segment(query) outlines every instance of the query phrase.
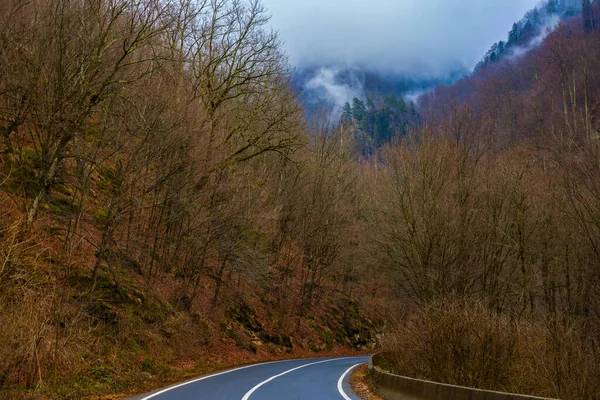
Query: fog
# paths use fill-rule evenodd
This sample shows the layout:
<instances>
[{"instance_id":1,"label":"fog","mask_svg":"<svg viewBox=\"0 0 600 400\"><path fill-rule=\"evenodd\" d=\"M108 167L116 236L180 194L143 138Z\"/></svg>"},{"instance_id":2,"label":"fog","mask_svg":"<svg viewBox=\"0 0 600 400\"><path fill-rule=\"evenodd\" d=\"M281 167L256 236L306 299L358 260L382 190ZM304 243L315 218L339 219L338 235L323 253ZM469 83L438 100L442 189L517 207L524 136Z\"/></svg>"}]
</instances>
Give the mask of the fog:
<instances>
[{"instance_id":1,"label":"fog","mask_svg":"<svg viewBox=\"0 0 600 400\"><path fill-rule=\"evenodd\" d=\"M342 67L351 65L380 71L425 76L442 76L450 71L465 68L470 69L478 62L494 42L505 39L514 21L520 20L524 13L536 6L537 0L295 0L262 0L272 17L271 26L278 31L293 65L300 68L316 65L326 65Z\"/></svg>"},{"instance_id":2,"label":"fog","mask_svg":"<svg viewBox=\"0 0 600 400\"><path fill-rule=\"evenodd\" d=\"M360 79L355 76L351 76L349 82L340 82L337 78L340 70L333 67L322 67L315 72L311 79L309 79L303 87L305 95L313 97L304 100L315 102L324 101L334 107L333 113L338 117L344 103L356 97L356 98L365 99L363 85Z\"/></svg>"},{"instance_id":3,"label":"fog","mask_svg":"<svg viewBox=\"0 0 600 400\"><path fill-rule=\"evenodd\" d=\"M544 26L540 27L540 34L529 41L527 45L511 49L510 52L506 58L509 59L517 59L523 56L533 49L539 46L549 33L553 31L558 25L561 19L556 15L552 15L554 16L549 16Z\"/></svg>"}]
</instances>

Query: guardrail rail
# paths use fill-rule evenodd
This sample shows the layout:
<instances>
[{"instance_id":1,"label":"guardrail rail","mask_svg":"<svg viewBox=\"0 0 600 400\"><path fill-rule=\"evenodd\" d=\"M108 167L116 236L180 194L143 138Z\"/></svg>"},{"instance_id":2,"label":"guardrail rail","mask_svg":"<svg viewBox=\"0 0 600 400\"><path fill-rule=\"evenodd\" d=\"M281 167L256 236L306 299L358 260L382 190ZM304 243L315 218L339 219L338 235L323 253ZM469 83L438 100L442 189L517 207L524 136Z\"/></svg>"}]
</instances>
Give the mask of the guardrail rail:
<instances>
[{"instance_id":1,"label":"guardrail rail","mask_svg":"<svg viewBox=\"0 0 600 400\"><path fill-rule=\"evenodd\" d=\"M370 381L371 391L375 393L386 400L557 400L552 399L523 395L492 391L483 390L416 379L393 374L386 372L379 367L387 363L384 354L380 353L371 357L369 364L369 369L373 377Z\"/></svg>"}]
</instances>

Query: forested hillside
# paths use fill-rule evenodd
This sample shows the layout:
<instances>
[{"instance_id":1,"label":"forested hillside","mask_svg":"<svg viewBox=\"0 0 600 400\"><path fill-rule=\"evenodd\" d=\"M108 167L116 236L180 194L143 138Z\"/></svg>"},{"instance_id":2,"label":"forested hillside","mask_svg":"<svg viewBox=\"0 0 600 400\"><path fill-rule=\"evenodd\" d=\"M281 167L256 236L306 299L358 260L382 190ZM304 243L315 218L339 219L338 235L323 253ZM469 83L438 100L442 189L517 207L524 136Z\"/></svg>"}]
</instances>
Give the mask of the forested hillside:
<instances>
[{"instance_id":1,"label":"forested hillside","mask_svg":"<svg viewBox=\"0 0 600 400\"><path fill-rule=\"evenodd\" d=\"M476 71L484 68L503 59L519 57L538 46L548 31L552 29L562 20L581 14L583 9L583 14L589 14L591 5L590 2L575 0L549 0L542 3L529 12L519 21L514 23L506 41L501 41L494 44L487 53L484 58L476 67Z\"/></svg>"},{"instance_id":2,"label":"forested hillside","mask_svg":"<svg viewBox=\"0 0 600 400\"><path fill-rule=\"evenodd\" d=\"M17 396L23 388L34 397L75 399L127 391L146 391L154 386L231 364L321 352L346 352L372 348L384 314L372 308L378 297L374 280L357 254L363 251L364 200L361 196L362 178L346 144L339 142L339 133L323 122L305 126L302 110L289 86L290 70L276 35L265 28L268 18L259 1L181 2L151 0L39 1L8 0L0 3L0 382L0 396Z\"/></svg>"},{"instance_id":3,"label":"forested hillside","mask_svg":"<svg viewBox=\"0 0 600 400\"><path fill-rule=\"evenodd\" d=\"M378 149L394 140L404 138L408 131L418 126L420 122L416 106L414 102L407 103L402 97L398 97L393 93L380 99L374 100L370 97L366 103L358 98L354 98L351 105L347 101L342 109L339 126L352 132L356 152L365 156L370 156Z\"/></svg>"},{"instance_id":4,"label":"forested hillside","mask_svg":"<svg viewBox=\"0 0 600 400\"><path fill-rule=\"evenodd\" d=\"M405 302L414 304L414 310L397 325L397 332L386 337L386 347L395 354L394 367L401 374L449 383L563 399L596 399L600 397L600 257L599 248L600 117L598 106L600 99L600 32L595 19L600 15L600 4L583 1L585 13L565 20L536 47L518 59L501 59L451 86L438 88L420 99L423 125L400 146L391 146L381 152L381 185L374 193L379 225L378 243L382 263L395 278Z\"/></svg>"},{"instance_id":5,"label":"forested hillside","mask_svg":"<svg viewBox=\"0 0 600 400\"><path fill-rule=\"evenodd\" d=\"M415 81L405 80L400 85L391 77L377 79L377 75L368 79L364 77L364 90L348 91L344 94L356 96L352 101L341 106L340 125L352 128L356 142L357 151L367 156L372 155L373 151L395 140L402 140L410 128L418 125L420 121L419 111L412 100L414 93L423 93L459 80L471 74L457 71L448 74L446 79L423 78ZM537 48L543 40L561 21L582 14L588 25L587 30L592 29L596 25L591 8L591 3L578 0L550 0L541 3L529 12L519 21L514 23L507 36L507 40L495 43L476 66L473 72L476 75L483 70L497 63L503 64L515 62ZM377 82L386 82L379 86ZM327 97L325 92L321 97Z\"/></svg>"},{"instance_id":6,"label":"forested hillside","mask_svg":"<svg viewBox=\"0 0 600 400\"><path fill-rule=\"evenodd\" d=\"M277 34L269 30L267 12L258 1L78 0L5 0L0 7L0 397L28 399L120 398L236 363L318 354L342 354L382 347L393 355L390 367L400 374L461 385L565 399L600 399L600 53L600 3L583 0L581 14L574 12L519 56L485 61L470 75L450 86L438 87L412 104L391 92L365 101L357 97L342 109L341 120L324 108L307 118L291 86L291 69Z\"/></svg>"},{"instance_id":7,"label":"forested hillside","mask_svg":"<svg viewBox=\"0 0 600 400\"><path fill-rule=\"evenodd\" d=\"M356 151L367 157L371 156L375 150L397 138L403 137L409 128L416 126L418 122L418 114L414 99L426 91L438 86L452 83L467 74L466 70L459 69L449 72L442 77L430 76L413 76L389 72L377 72L358 67L314 67L293 71L292 83L300 103L305 110L307 119L320 118L328 112L333 124L353 128L353 136Z\"/></svg>"}]
</instances>

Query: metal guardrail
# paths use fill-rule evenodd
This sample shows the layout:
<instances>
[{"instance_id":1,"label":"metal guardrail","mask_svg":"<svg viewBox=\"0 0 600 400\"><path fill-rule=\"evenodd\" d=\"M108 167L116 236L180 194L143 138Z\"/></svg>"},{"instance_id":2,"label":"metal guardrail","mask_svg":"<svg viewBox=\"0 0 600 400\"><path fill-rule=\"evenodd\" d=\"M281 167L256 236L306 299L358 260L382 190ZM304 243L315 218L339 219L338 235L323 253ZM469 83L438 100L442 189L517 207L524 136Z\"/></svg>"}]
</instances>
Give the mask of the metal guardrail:
<instances>
[{"instance_id":1,"label":"metal guardrail","mask_svg":"<svg viewBox=\"0 0 600 400\"><path fill-rule=\"evenodd\" d=\"M380 353L371 357L368 367L374 377L370 390L386 400L557 400L538 397L492 391L488 391L460 386L444 384L423 380L405 377L385 372L377 366L386 362L384 356Z\"/></svg>"}]
</instances>

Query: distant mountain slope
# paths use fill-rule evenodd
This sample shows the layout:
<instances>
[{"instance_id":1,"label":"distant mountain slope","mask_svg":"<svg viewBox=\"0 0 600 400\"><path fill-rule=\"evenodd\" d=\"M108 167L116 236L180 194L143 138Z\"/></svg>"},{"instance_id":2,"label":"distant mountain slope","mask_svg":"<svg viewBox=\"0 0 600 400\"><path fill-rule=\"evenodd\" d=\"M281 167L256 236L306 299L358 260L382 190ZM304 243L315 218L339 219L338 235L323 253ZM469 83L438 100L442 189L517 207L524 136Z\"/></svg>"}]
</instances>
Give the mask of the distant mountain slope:
<instances>
[{"instance_id":1,"label":"distant mountain slope","mask_svg":"<svg viewBox=\"0 0 600 400\"><path fill-rule=\"evenodd\" d=\"M357 153L368 156L376 149L398 137L404 136L410 128L418 124L419 118L414 101L422 94L438 86L450 84L466 74L466 69L457 68L445 77L414 77L374 71L356 67L315 67L297 70L293 76L292 83L298 97L306 112L308 121L328 114L333 124L339 124L347 129L353 138Z\"/></svg>"},{"instance_id":2,"label":"distant mountain slope","mask_svg":"<svg viewBox=\"0 0 600 400\"><path fill-rule=\"evenodd\" d=\"M380 99L392 94L400 96L409 101L414 100L422 93L435 87L452 84L467 75L470 71L464 66L458 65L445 75L432 77L391 73L373 70L357 65L314 65L300 68L294 72L292 79L293 86L301 102L310 116L318 109L323 107L332 108L336 116L340 116L344 103L351 102L354 97L364 101ZM538 45L546 34L562 20L580 14L582 9L582 0L547 0L525 14L522 19L514 23L508 34L507 39L495 43L484 56L481 62L475 67L475 72L503 59L522 55Z\"/></svg>"},{"instance_id":3,"label":"distant mountain slope","mask_svg":"<svg viewBox=\"0 0 600 400\"><path fill-rule=\"evenodd\" d=\"M441 120L456 119L456 114L464 113L477 119L479 123L486 125L485 132L492 138L495 145L505 146L527 140L543 145L549 137L564 136L572 143L583 143L588 139L598 137L600 130L600 77L597 66L600 59L600 2L584 0L585 9L571 17L571 12L564 14L559 25L518 57L505 56L483 67L478 68L470 75L449 86L441 86L419 98L419 111L424 119Z\"/></svg>"},{"instance_id":4,"label":"distant mountain slope","mask_svg":"<svg viewBox=\"0 0 600 400\"><path fill-rule=\"evenodd\" d=\"M476 88L475 80L484 70L502 68L504 64L522 58L540 45L549 33L556 29L559 23L582 13L582 0L547 0L525 14L522 19L514 23L505 40L495 43L471 72L459 65L445 76L439 77L422 77L380 72L367 69L357 66L342 67L317 65L299 69L293 74L292 83L299 99L310 119L324 110L331 113L333 121L351 129L359 153L369 155L377 148L392 141L397 137L405 135L408 129L420 123L419 109L413 104L423 94L433 91L439 94L454 91L457 100L463 100L472 95ZM426 101L431 102L431 97Z\"/></svg>"},{"instance_id":5,"label":"distant mountain slope","mask_svg":"<svg viewBox=\"0 0 600 400\"><path fill-rule=\"evenodd\" d=\"M524 17L519 21L514 23L509 33L506 41L500 41L496 43L491 47L482 60L476 67L475 71L482 69L505 58L519 56L538 46L545 35L563 19L569 18L580 14L582 10L582 0L548 0L526 13Z\"/></svg>"},{"instance_id":6,"label":"distant mountain slope","mask_svg":"<svg viewBox=\"0 0 600 400\"><path fill-rule=\"evenodd\" d=\"M458 67L446 76L440 77L420 77L375 71L358 66L322 66L317 65L299 69L293 74L292 83L301 102L310 115L320 108L332 108L336 116L341 115L341 109L346 102L351 102L354 97L366 101L370 99L379 99L392 94L403 97L408 97L409 101L424 91L440 85L450 84L469 72L464 68Z\"/></svg>"}]
</instances>

